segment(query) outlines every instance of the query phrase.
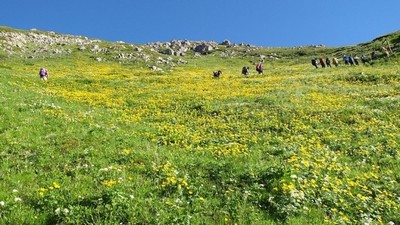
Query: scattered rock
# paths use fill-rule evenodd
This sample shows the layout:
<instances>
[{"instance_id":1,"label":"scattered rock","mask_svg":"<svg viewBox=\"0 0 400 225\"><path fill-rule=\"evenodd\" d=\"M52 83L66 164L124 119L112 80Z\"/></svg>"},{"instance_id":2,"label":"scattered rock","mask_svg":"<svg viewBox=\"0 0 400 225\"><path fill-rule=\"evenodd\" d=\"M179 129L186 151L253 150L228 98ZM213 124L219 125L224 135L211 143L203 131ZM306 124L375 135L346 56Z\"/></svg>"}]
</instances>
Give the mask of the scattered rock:
<instances>
[{"instance_id":1,"label":"scattered rock","mask_svg":"<svg viewBox=\"0 0 400 225\"><path fill-rule=\"evenodd\" d=\"M229 46L231 46L232 43L228 40L224 40L221 44L220 42L220 45Z\"/></svg>"},{"instance_id":2,"label":"scattered rock","mask_svg":"<svg viewBox=\"0 0 400 225\"><path fill-rule=\"evenodd\" d=\"M179 58L177 63L180 64L188 64L188 61L183 59Z\"/></svg>"},{"instance_id":3,"label":"scattered rock","mask_svg":"<svg viewBox=\"0 0 400 225\"><path fill-rule=\"evenodd\" d=\"M136 47L135 46L134 51L141 52L143 51L143 49L138 47Z\"/></svg>"},{"instance_id":4,"label":"scattered rock","mask_svg":"<svg viewBox=\"0 0 400 225\"><path fill-rule=\"evenodd\" d=\"M54 32L39 32L35 29L32 29L28 32L0 31L0 47L4 50L9 54L22 54L31 52L35 52L37 54L43 53L54 54L61 54L65 53L68 54L68 51L61 49L54 47L59 46L74 45L79 46L80 51L85 50L87 45L95 43L101 41L97 40L89 39L85 37L68 35L64 35L58 34ZM38 49L42 49L47 47L47 51L36 50Z\"/></svg>"},{"instance_id":5,"label":"scattered rock","mask_svg":"<svg viewBox=\"0 0 400 225\"><path fill-rule=\"evenodd\" d=\"M239 46L233 43L228 40L225 40L219 44L213 41L201 41L173 40L169 42L158 42L141 45L126 44L125 42L121 41L105 44L100 40L81 36L65 35L54 32L45 32L32 29L29 31L0 31L0 49L6 54L19 56L28 58L36 58L56 56L72 54L75 51L87 52L92 54L92 59L101 62L112 58L119 61L132 62L132 60L136 60L173 67L177 64L187 64L188 61L180 57L188 55L192 55L197 58L203 55L212 53L217 50L219 45L228 46L220 52L214 52L226 57L239 56L242 52L245 56L251 49L249 46L242 43L240 46L247 46L244 53L243 49L237 50L234 48ZM168 58L162 57L157 53L165 54ZM161 71L157 67L153 70Z\"/></svg>"},{"instance_id":6,"label":"scattered rock","mask_svg":"<svg viewBox=\"0 0 400 225\"><path fill-rule=\"evenodd\" d=\"M98 45L94 45L92 49L90 50L93 52L100 52L100 47Z\"/></svg>"},{"instance_id":7,"label":"scattered rock","mask_svg":"<svg viewBox=\"0 0 400 225\"><path fill-rule=\"evenodd\" d=\"M148 68L153 71L163 72L163 70L162 69L155 66L149 66Z\"/></svg>"}]
</instances>

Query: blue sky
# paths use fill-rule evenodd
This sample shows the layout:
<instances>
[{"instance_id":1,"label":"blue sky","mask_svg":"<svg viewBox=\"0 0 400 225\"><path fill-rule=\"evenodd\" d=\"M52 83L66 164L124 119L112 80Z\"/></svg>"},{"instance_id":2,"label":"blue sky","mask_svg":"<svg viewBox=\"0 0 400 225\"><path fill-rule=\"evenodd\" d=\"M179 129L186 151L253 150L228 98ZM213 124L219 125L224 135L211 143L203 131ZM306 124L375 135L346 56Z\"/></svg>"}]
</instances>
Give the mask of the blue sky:
<instances>
[{"instance_id":1,"label":"blue sky","mask_svg":"<svg viewBox=\"0 0 400 225\"><path fill-rule=\"evenodd\" d=\"M221 42L226 39L236 43L247 43L259 46L284 47L317 44L324 44L330 46L341 46L358 44L369 41L381 35L400 30L400 0L394 0L280 0L107 0L6 0L1 3L0 14L0 25L21 29L29 29L33 28L65 34L79 35L111 41L122 41L141 44L151 42L179 39L212 41Z\"/></svg>"}]
</instances>

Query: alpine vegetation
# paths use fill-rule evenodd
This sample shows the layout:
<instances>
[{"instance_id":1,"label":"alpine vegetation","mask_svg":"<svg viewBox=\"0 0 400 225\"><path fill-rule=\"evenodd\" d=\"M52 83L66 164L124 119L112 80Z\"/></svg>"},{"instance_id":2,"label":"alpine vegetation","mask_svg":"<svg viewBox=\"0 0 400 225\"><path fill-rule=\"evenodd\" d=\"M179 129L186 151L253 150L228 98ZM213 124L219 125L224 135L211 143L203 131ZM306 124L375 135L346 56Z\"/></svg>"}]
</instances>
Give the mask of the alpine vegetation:
<instances>
[{"instance_id":1,"label":"alpine vegetation","mask_svg":"<svg viewBox=\"0 0 400 225\"><path fill-rule=\"evenodd\" d=\"M400 57L400 33L392 33L358 45L338 47L316 46L301 46L293 48L265 48L242 43L178 40L162 43L135 44L115 42L35 30L26 31L0 27L0 213L0 224L299 224L400 224L400 152ZM346 63L343 56L352 57L354 63ZM327 66L327 57L333 66Z\"/></svg>"}]
</instances>

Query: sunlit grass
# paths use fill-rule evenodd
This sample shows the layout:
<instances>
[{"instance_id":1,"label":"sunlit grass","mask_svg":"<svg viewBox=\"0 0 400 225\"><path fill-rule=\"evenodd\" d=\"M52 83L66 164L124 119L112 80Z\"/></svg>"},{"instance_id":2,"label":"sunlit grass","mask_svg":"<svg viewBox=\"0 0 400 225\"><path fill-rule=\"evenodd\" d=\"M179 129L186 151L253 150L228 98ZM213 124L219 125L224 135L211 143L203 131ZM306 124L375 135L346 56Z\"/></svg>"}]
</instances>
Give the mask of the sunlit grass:
<instances>
[{"instance_id":1,"label":"sunlit grass","mask_svg":"<svg viewBox=\"0 0 400 225\"><path fill-rule=\"evenodd\" d=\"M0 217L5 223L62 224L114 223L130 224L279 224L283 221L293 224L383 224L399 222L399 141L399 82L400 70L397 59L372 66L344 67L316 70L310 65L286 60L265 62L265 75L257 75L253 69L248 77L240 75L241 67L250 63L244 59L229 59L212 56L201 58L163 73L149 71L148 69L115 63L102 63L86 60L50 60L45 64L51 74L49 82L41 82L36 72L44 61L28 61L0 62L1 79L0 142L2 161L0 165ZM212 70L223 70L222 78L212 78Z\"/></svg>"}]
</instances>

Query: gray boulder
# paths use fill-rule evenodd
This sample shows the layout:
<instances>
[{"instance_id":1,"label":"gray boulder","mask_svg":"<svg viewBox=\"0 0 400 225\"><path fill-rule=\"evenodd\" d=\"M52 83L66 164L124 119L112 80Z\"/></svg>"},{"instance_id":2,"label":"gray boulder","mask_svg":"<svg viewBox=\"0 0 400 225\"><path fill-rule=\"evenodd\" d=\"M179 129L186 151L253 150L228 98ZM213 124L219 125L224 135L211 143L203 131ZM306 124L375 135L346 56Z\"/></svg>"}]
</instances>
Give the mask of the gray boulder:
<instances>
[{"instance_id":1,"label":"gray boulder","mask_svg":"<svg viewBox=\"0 0 400 225\"><path fill-rule=\"evenodd\" d=\"M213 50L214 49L213 46L212 46L208 44L202 43L204 44L197 45L194 49L194 51L199 53L202 54L206 54Z\"/></svg>"},{"instance_id":2,"label":"gray boulder","mask_svg":"<svg viewBox=\"0 0 400 225\"><path fill-rule=\"evenodd\" d=\"M228 46L232 45L230 41L229 40L225 40L221 43L219 44L221 45Z\"/></svg>"},{"instance_id":3,"label":"gray boulder","mask_svg":"<svg viewBox=\"0 0 400 225\"><path fill-rule=\"evenodd\" d=\"M165 49L160 51L160 53L168 55L174 55L174 50L171 49L171 48L167 48Z\"/></svg>"}]
</instances>

